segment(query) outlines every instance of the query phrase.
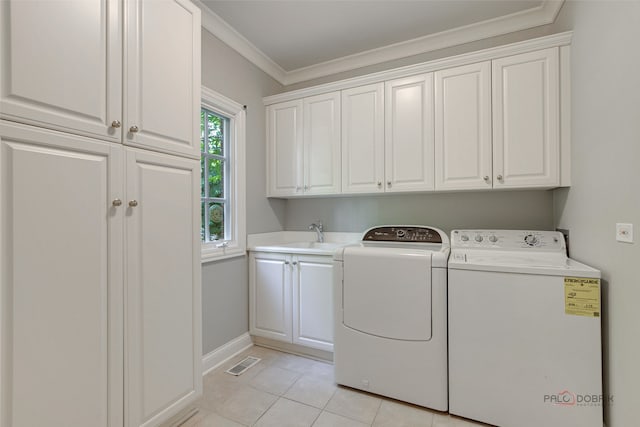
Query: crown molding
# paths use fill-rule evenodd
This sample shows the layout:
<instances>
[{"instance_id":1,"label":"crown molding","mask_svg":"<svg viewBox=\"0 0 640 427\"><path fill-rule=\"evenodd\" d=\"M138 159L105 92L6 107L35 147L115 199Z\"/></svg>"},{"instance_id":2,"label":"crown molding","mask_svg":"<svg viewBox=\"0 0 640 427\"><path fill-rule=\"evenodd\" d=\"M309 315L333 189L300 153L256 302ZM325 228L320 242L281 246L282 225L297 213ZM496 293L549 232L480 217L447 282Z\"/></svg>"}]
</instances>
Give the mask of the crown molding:
<instances>
[{"instance_id":1,"label":"crown molding","mask_svg":"<svg viewBox=\"0 0 640 427\"><path fill-rule=\"evenodd\" d=\"M287 72L237 31L199 0L192 0L192 2L200 8L202 13L202 27L229 46L260 69L280 83L284 85L287 77Z\"/></svg>"},{"instance_id":2,"label":"crown molding","mask_svg":"<svg viewBox=\"0 0 640 427\"><path fill-rule=\"evenodd\" d=\"M397 68L309 87L269 96L263 98L264 105L269 105L340 90L382 82L389 80L461 66L537 50L571 45L572 31L550 35L486 49Z\"/></svg>"},{"instance_id":3,"label":"crown molding","mask_svg":"<svg viewBox=\"0 0 640 427\"><path fill-rule=\"evenodd\" d=\"M552 23L554 22L565 0L544 0L540 6L500 17L378 48L293 70L286 71L240 34L199 0L192 1L202 9L202 26L266 73L283 85L288 85L331 75L397 59L493 37Z\"/></svg>"}]
</instances>

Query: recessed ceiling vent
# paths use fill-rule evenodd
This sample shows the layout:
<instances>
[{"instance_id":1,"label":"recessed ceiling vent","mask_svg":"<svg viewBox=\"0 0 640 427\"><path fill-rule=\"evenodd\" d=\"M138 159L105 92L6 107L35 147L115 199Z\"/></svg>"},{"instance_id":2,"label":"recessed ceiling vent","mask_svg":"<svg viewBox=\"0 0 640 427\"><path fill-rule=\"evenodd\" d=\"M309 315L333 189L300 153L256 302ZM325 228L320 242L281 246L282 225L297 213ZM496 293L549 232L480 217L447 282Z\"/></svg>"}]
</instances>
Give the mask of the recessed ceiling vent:
<instances>
[{"instance_id":1,"label":"recessed ceiling vent","mask_svg":"<svg viewBox=\"0 0 640 427\"><path fill-rule=\"evenodd\" d=\"M252 357L248 357L243 360L226 371L226 373L236 376L238 376L242 374L261 360L260 358Z\"/></svg>"}]
</instances>

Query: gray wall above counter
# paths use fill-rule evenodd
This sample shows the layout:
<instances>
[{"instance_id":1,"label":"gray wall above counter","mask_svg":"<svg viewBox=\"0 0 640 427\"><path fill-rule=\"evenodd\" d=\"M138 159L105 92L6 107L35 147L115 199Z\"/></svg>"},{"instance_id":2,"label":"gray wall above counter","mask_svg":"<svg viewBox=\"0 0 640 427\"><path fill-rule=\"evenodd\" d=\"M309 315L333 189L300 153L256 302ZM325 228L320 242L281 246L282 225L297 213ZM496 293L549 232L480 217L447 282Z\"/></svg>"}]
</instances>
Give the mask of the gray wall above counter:
<instances>
[{"instance_id":1,"label":"gray wall above counter","mask_svg":"<svg viewBox=\"0 0 640 427\"><path fill-rule=\"evenodd\" d=\"M375 196L359 196L324 198L288 199L286 207L285 230L306 230L311 223L317 220L322 220L326 231L361 232L372 226L385 224L430 225L442 229L447 232L455 228L543 229L553 230L553 195L551 191L537 190L526 191L472 192L413 194L391 194Z\"/></svg>"}]
</instances>

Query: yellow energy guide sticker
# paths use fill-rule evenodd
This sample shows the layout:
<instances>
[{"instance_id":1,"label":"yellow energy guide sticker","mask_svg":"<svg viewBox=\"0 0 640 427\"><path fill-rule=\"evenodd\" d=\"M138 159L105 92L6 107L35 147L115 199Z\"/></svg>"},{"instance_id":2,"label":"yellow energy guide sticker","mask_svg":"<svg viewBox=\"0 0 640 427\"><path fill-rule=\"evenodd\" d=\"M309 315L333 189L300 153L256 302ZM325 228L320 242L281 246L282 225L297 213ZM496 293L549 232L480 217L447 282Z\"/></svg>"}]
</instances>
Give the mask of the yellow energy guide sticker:
<instances>
[{"instance_id":1,"label":"yellow energy guide sticker","mask_svg":"<svg viewBox=\"0 0 640 427\"><path fill-rule=\"evenodd\" d=\"M600 279L571 277L564 277L565 303L565 314L570 315L574 315L590 317L600 317Z\"/></svg>"}]
</instances>

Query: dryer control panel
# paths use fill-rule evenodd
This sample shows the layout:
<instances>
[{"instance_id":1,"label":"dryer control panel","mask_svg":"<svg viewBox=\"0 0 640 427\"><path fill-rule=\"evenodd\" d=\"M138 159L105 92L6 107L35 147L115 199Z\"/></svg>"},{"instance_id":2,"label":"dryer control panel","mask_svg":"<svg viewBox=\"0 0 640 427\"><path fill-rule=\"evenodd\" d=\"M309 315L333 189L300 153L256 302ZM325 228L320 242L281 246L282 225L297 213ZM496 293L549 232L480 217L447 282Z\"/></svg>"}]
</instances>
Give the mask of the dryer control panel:
<instances>
[{"instance_id":1,"label":"dryer control panel","mask_svg":"<svg viewBox=\"0 0 640 427\"><path fill-rule=\"evenodd\" d=\"M362 240L372 242L400 242L423 243L442 243L442 238L439 232L429 227L413 226L382 226L369 229L365 234Z\"/></svg>"},{"instance_id":2,"label":"dryer control panel","mask_svg":"<svg viewBox=\"0 0 640 427\"><path fill-rule=\"evenodd\" d=\"M555 251L562 252L566 251L564 237L562 233L553 231L503 230L454 230L451 234L452 249L459 248L510 250L519 249L528 250Z\"/></svg>"}]
</instances>

